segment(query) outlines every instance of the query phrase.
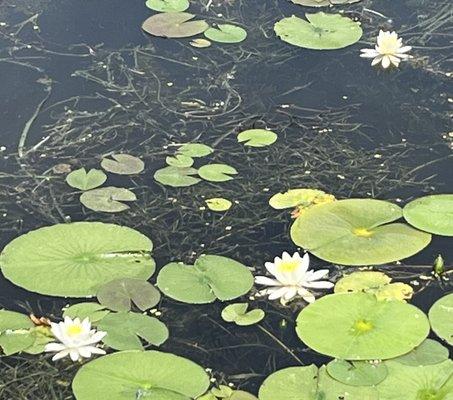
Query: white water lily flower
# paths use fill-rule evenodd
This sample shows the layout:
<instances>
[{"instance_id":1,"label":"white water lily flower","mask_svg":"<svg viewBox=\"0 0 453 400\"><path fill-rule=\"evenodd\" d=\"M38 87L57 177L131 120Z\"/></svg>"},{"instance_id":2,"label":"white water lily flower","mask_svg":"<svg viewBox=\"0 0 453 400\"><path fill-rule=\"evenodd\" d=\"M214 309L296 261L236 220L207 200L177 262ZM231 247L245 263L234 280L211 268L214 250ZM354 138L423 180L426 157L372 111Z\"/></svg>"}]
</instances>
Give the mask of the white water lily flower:
<instances>
[{"instance_id":1,"label":"white water lily flower","mask_svg":"<svg viewBox=\"0 0 453 400\"><path fill-rule=\"evenodd\" d=\"M335 285L328 281L320 281L320 279L326 277L329 271L326 269L316 271L312 270L308 270L310 262L308 252L302 258L297 251L292 257L287 252L283 252L282 257L276 257L273 262L266 262L265 266L268 272L276 278L274 279L264 276L256 276L254 281L258 284L265 285L271 287L260 291L259 295L268 295L270 300L274 300L279 298L284 305L298 295L302 297L306 302L311 303L315 301L315 296L307 289L327 289L331 288Z\"/></svg>"},{"instance_id":2,"label":"white water lily flower","mask_svg":"<svg viewBox=\"0 0 453 400\"><path fill-rule=\"evenodd\" d=\"M51 332L60 343L56 342L49 343L45 347L45 352L57 352L52 359L54 361L65 357L69 355L72 361L77 361L83 358L90 358L92 354L106 354L106 352L96 346L105 336L108 333L101 331L97 331L91 328L91 323L87 317L82 321L78 318L72 319L66 316L63 322L57 323L51 323Z\"/></svg>"},{"instance_id":3,"label":"white water lily flower","mask_svg":"<svg viewBox=\"0 0 453 400\"><path fill-rule=\"evenodd\" d=\"M402 39L398 37L397 33L395 32L384 31L380 30L377 40L377 44L374 49L361 49L362 54L359 56L366 58L373 58L371 65L373 66L380 63L385 70L391 65L398 67L400 62L411 57L409 54L405 54L413 48L410 46L402 46Z\"/></svg>"}]
</instances>

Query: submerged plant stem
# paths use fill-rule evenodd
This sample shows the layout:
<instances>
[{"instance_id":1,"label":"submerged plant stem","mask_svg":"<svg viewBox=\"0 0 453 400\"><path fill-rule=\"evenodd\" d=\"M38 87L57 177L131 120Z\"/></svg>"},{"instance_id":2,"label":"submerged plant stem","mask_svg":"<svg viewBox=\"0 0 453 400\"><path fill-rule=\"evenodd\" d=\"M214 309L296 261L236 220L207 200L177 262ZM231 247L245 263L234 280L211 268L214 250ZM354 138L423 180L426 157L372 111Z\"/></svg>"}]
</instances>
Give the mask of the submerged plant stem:
<instances>
[{"instance_id":1,"label":"submerged plant stem","mask_svg":"<svg viewBox=\"0 0 453 400\"><path fill-rule=\"evenodd\" d=\"M275 341L293 358L299 363L303 366L304 364L300 358L287 346L279 339L265 328L261 325L258 324L257 327L265 333Z\"/></svg>"}]
</instances>

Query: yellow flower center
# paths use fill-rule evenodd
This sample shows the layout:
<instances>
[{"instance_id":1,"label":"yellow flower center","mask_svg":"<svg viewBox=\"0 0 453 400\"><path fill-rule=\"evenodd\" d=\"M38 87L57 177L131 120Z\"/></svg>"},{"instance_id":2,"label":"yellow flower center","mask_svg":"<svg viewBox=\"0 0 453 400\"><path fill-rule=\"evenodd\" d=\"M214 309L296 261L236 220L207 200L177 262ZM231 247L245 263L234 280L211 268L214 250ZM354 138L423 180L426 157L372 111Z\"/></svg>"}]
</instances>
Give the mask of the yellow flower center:
<instances>
[{"instance_id":1,"label":"yellow flower center","mask_svg":"<svg viewBox=\"0 0 453 400\"><path fill-rule=\"evenodd\" d=\"M373 234L373 232L365 228L356 228L353 230L353 234L360 237L364 237L367 238L372 236Z\"/></svg>"},{"instance_id":2,"label":"yellow flower center","mask_svg":"<svg viewBox=\"0 0 453 400\"><path fill-rule=\"evenodd\" d=\"M387 37L379 42L379 50L381 54L391 55L396 53L398 48L399 48L398 39L393 37Z\"/></svg>"},{"instance_id":3,"label":"yellow flower center","mask_svg":"<svg viewBox=\"0 0 453 400\"><path fill-rule=\"evenodd\" d=\"M67 328L67 334L70 336L74 336L78 335L82 333L83 329L81 325L72 325Z\"/></svg>"},{"instance_id":4,"label":"yellow flower center","mask_svg":"<svg viewBox=\"0 0 453 400\"><path fill-rule=\"evenodd\" d=\"M283 261L279 264L277 268L279 271L280 272L292 272L296 270L299 266L300 265L300 261L298 260L291 260L287 261Z\"/></svg>"},{"instance_id":5,"label":"yellow flower center","mask_svg":"<svg viewBox=\"0 0 453 400\"><path fill-rule=\"evenodd\" d=\"M364 333L369 331L373 329L374 327L372 323L368 321L364 320L361 319L361 320L356 321L354 325L354 329L360 333Z\"/></svg>"}]
</instances>

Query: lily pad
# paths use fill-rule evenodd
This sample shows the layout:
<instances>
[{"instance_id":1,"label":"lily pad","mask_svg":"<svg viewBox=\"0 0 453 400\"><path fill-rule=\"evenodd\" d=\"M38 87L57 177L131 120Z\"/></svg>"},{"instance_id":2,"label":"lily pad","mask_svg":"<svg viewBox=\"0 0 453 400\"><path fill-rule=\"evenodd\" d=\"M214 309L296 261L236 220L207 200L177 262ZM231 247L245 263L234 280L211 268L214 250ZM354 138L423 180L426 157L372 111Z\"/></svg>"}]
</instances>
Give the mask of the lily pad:
<instances>
[{"instance_id":1,"label":"lily pad","mask_svg":"<svg viewBox=\"0 0 453 400\"><path fill-rule=\"evenodd\" d=\"M173 12L171 13L162 13L151 16L142 24L142 29L151 35L170 38L181 38L193 36L202 33L209 28L209 25L203 20L190 21L196 16L192 14L183 12Z\"/></svg>"},{"instance_id":2,"label":"lily pad","mask_svg":"<svg viewBox=\"0 0 453 400\"><path fill-rule=\"evenodd\" d=\"M209 199L206 199L205 201L207 205L208 208L213 211L217 211L219 212L226 211L231 208L232 204L233 203L229 200L222 198L213 198Z\"/></svg>"},{"instance_id":3,"label":"lily pad","mask_svg":"<svg viewBox=\"0 0 453 400\"><path fill-rule=\"evenodd\" d=\"M448 344L453 346L453 292L436 301L429 311L429 318L431 325L432 329L436 334L439 337L447 342Z\"/></svg>"},{"instance_id":4,"label":"lily pad","mask_svg":"<svg viewBox=\"0 0 453 400\"><path fill-rule=\"evenodd\" d=\"M123 175L132 175L137 174L143 171L145 166L143 161L136 157L131 155L125 154L112 154L112 159L104 158L101 162L101 167L105 170L112 173Z\"/></svg>"},{"instance_id":5,"label":"lily pad","mask_svg":"<svg viewBox=\"0 0 453 400\"><path fill-rule=\"evenodd\" d=\"M182 154L177 154L176 156L172 157L167 157L166 159L166 163L171 166L179 168L188 168L192 166L194 162L193 158L190 157Z\"/></svg>"},{"instance_id":6,"label":"lily pad","mask_svg":"<svg viewBox=\"0 0 453 400\"><path fill-rule=\"evenodd\" d=\"M365 361L355 361L351 362L343 360L333 360L326 366L328 374L334 379L346 385L357 386L371 386L376 385L381 382L386 378L388 373L386 365L383 363L376 363Z\"/></svg>"},{"instance_id":7,"label":"lily pad","mask_svg":"<svg viewBox=\"0 0 453 400\"><path fill-rule=\"evenodd\" d=\"M103 341L106 345L117 350L143 350L144 348L141 342L140 338L155 346L159 346L168 339L169 333L167 328L164 323L155 318L143 314L130 312L120 312L116 313L111 313L104 317L98 324L98 330L108 332Z\"/></svg>"},{"instance_id":8,"label":"lily pad","mask_svg":"<svg viewBox=\"0 0 453 400\"><path fill-rule=\"evenodd\" d=\"M327 14L323 12L313 14L305 14L307 21L294 15L288 18L285 18L277 22L274 27L276 34L284 41L293 45L306 48L318 50L327 50L343 48L351 45L359 41L363 33L359 23L352 20L339 14Z\"/></svg>"},{"instance_id":9,"label":"lily pad","mask_svg":"<svg viewBox=\"0 0 453 400\"><path fill-rule=\"evenodd\" d=\"M397 206L391 203L379 200L369 199L346 199L324 204L309 208L297 218L291 229L291 238L298 245L309 251L319 258L335 263L347 265L368 265L389 263L409 257L419 252L430 243L431 235L401 223L390 223L402 217L402 210Z\"/></svg>"},{"instance_id":10,"label":"lily pad","mask_svg":"<svg viewBox=\"0 0 453 400\"><path fill-rule=\"evenodd\" d=\"M83 193L80 197L81 203L86 207L94 211L112 213L125 211L130 208L128 205L123 203L125 201L133 201L137 200L136 195L131 191L125 188L111 187L104 187L101 188L90 190Z\"/></svg>"},{"instance_id":11,"label":"lily pad","mask_svg":"<svg viewBox=\"0 0 453 400\"><path fill-rule=\"evenodd\" d=\"M81 297L94 295L102 284L115 278L130 277L148 279L153 273L155 269L155 264L149 253L152 249L152 242L145 236L130 228L98 222L75 222L77 223L60 224L35 230L16 238L6 246L0 256L0 264L4 276L15 284L31 291L54 296Z\"/></svg>"},{"instance_id":12,"label":"lily pad","mask_svg":"<svg viewBox=\"0 0 453 400\"><path fill-rule=\"evenodd\" d=\"M104 307L104 306L94 302L82 302L71 306L64 310L63 317L70 317L71 319L78 318L81 320L88 318L91 323L95 324L101 320L111 312Z\"/></svg>"},{"instance_id":13,"label":"lily pad","mask_svg":"<svg viewBox=\"0 0 453 400\"><path fill-rule=\"evenodd\" d=\"M336 5L340 5L356 3L362 0L291 0L293 3L304 6L313 7L322 7Z\"/></svg>"},{"instance_id":14,"label":"lily pad","mask_svg":"<svg viewBox=\"0 0 453 400\"><path fill-rule=\"evenodd\" d=\"M248 303L235 303L227 306L223 309L221 315L223 320L227 322L233 322L240 326L246 326L255 324L259 322L263 319L265 315L264 311L260 309L256 309L247 311L248 307Z\"/></svg>"},{"instance_id":15,"label":"lily pad","mask_svg":"<svg viewBox=\"0 0 453 400\"><path fill-rule=\"evenodd\" d=\"M5 332L0 335L0 347L3 353L7 356L19 353L30 347L34 344L34 339L32 335L26 330L19 330L17 331L9 332Z\"/></svg>"},{"instance_id":16,"label":"lily pad","mask_svg":"<svg viewBox=\"0 0 453 400\"><path fill-rule=\"evenodd\" d=\"M180 12L184 11L189 8L190 4L188 0L146 0L146 6L151 9L155 11L162 12Z\"/></svg>"},{"instance_id":17,"label":"lily pad","mask_svg":"<svg viewBox=\"0 0 453 400\"><path fill-rule=\"evenodd\" d=\"M231 395L228 400L258 400L255 396L247 392L240 390L235 390Z\"/></svg>"},{"instance_id":18,"label":"lily pad","mask_svg":"<svg viewBox=\"0 0 453 400\"><path fill-rule=\"evenodd\" d=\"M327 194L323 191L314 189L299 188L301 189L291 189L283 193L278 193L272 196L269 202L270 206L275 209L284 209L288 208L301 207L305 208L313 205L318 204L335 201L335 197L333 195Z\"/></svg>"},{"instance_id":19,"label":"lily pad","mask_svg":"<svg viewBox=\"0 0 453 400\"><path fill-rule=\"evenodd\" d=\"M21 313L5 310L0 310L0 334L7 330L29 329L35 326L31 319L26 315Z\"/></svg>"},{"instance_id":20,"label":"lily pad","mask_svg":"<svg viewBox=\"0 0 453 400\"><path fill-rule=\"evenodd\" d=\"M141 394L147 394L156 391L154 399L171 400L188 400L202 395L209 387L209 377L202 367L187 359L172 354L155 351L124 351L105 356L92 361L82 366L77 373L72 384L73 391L77 400L98 400L102 399L117 400L125 400L138 399Z\"/></svg>"},{"instance_id":21,"label":"lily pad","mask_svg":"<svg viewBox=\"0 0 453 400\"><path fill-rule=\"evenodd\" d=\"M449 350L437 341L431 339L427 339L420 345L410 352L392 360L402 364L412 366L417 366L430 365L437 364L443 362L449 358Z\"/></svg>"},{"instance_id":22,"label":"lily pad","mask_svg":"<svg viewBox=\"0 0 453 400\"><path fill-rule=\"evenodd\" d=\"M93 189L102 185L106 181L107 177L103 171L95 169L90 169L87 173L84 167L74 171L73 171L67 175L66 180L67 184L72 187L81 190L88 190Z\"/></svg>"},{"instance_id":23,"label":"lily pad","mask_svg":"<svg viewBox=\"0 0 453 400\"><path fill-rule=\"evenodd\" d=\"M253 285L253 276L246 266L234 260L222 256L206 255L197 259L194 266L177 263L170 263L163 267L159 273L157 280L157 284L160 290L168 296L176 300L187 303L196 304L210 303L218 299L222 301L232 300L243 295L249 291Z\"/></svg>"},{"instance_id":24,"label":"lily pad","mask_svg":"<svg viewBox=\"0 0 453 400\"><path fill-rule=\"evenodd\" d=\"M215 182L221 182L231 180L234 178L229 175L234 175L238 173L236 169L228 165L224 164L208 164L199 168L198 173L200 177L208 181Z\"/></svg>"},{"instance_id":25,"label":"lily pad","mask_svg":"<svg viewBox=\"0 0 453 400\"><path fill-rule=\"evenodd\" d=\"M201 180L190 175L197 175L197 170L193 168L180 168L169 166L164 168L157 170L154 175L154 179L158 182L165 185L175 187L185 187L194 185L200 182Z\"/></svg>"},{"instance_id":26,"label":"lily pad","mask_svg":"<svg viewBox=\"0 0 453 400\"><path fill-rule=\"evenodd\" d=\"M197 38L190 41L190 45L196 48L206 48L211 46L212 44L210 41L202 38Z\"/></svg>"},{"instance_id":27,"label":"lily pad","mask_svg":"<svg viewBox=\"0 0 453 400\"><path fill-rule=\"evenodd\" d=\"M277 134L272 131L264 129L250 129L239 133L237 137L238 142L242 143L246 146L257 147L264 147L274 143L278 138Z\"/></svg>"},{"instance_id":28,"label":"lily pad","mask_svg":"<svg viewBox=\"0 0 453 400\"><path fill-rule=\"evenodd\" d=\"M379 393L379 400L449 400L453 399L453 361L448 360L438 364L425 366L411 366L403 365L395 361L387 361L386 363L389 373L387 378L376 387Z\"/></svg>"},{"instance_id":29,"label":"lily pad","mask_svg":"<svg viewBox=\"0 0 453 400\"><path fill-rule=\"evenodd\" d=\"M186 156L198 158L200 157L204 157L210 154L214 151L211 147L204 144L196 143L188 143L181 145L178 150L179 153L184 155Z\"/></svg>"},{"instance_id":30,"label":"lily pad","mask_svg":"<svg viewBox=\"0 0 453 400\"><path fill-rule=\"evenodd\" d=\"M296 330L299 337L305 344L319 353L346 360L369 360L393 358L409 352L425 340L429 332L429 323L424 313L414 306L399 301L378 301L374 295L362 293L336 294L324 296L301 311L298 317Z\"/></svg>"},{"instance_id":31,"label":"lily pad","mask_svg":"<svg viewBox=\"0 0 453 400\"><path fill-rule=\"evenodd\" d=\"M404 217L408 222L408 223L421 230L440 235L447 236L453 236L453 194L443 194L441 195L433 195L420 198L409 203L403 208Z\"/></svg>"},{"instance_id":32,"label":"lily pad","mask_svg":"<svg viewBox=\"0 0 453 400\"><path fill-rule=\"evenodd\" d=\"M212 41L216 42L225 43L237 43L241 42L245 40L247 36L246 30L238 26L230 24L218 24L217 28L211 27L207 29L204 33L205 36Z\"/></svg>"},{"instance_id":33,"label":"lily pad","mask_svg":"<svg viewBox=\"0 0 453 400\"><path fill-rule=\"evenodd\" d=\"M133 303L142 311L149 309L157 304L160 299L160 293L152 284L144 280L133 278L121 278L119 279L113 280L101 286L96 295L100 304L109 309L115 311L130 311Z\"/></svg>"}]
</instances>

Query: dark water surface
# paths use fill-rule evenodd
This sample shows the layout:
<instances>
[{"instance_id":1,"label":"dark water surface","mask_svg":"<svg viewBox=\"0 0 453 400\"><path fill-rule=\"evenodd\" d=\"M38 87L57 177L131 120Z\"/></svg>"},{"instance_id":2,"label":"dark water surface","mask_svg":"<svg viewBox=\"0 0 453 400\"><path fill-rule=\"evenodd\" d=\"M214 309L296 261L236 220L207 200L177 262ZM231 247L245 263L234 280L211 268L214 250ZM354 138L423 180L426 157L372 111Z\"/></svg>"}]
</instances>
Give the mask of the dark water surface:
<instances>
[{"instance_id":1,"label":"dark water surface","mask_svg":"<svg viewBox=\"0 0 453 400\"><path fill-rule=\"evenodd\" d=\"M448 89L451 84L451 7L446 1L366 1L338 9L361 20L365 33L359 44L337 51L313 51L292 47L276 38L271 27L281 17L313 11L282 0L214 0L208 8L208 0L191 1L191 11L215 22L230 21L246 28L250 36L240 45L215 45L206 49L193 49L187 40L169 40L151 37L141 31L141 23L152 13L141 0L34 0L2 1L0 5L0 110L0 241L0 248L21 234L42 226L71 221L106 221L133 227L153 239L158 268L175 259L191 263L202 253L227 255L261 271L263 263L286 251L296 251L287 233L291 220L287 212L272 210L267 203L272 194L295 187L316 187L340 197L371 197L404 203L425 194L453 192L452 147ZM261 300L252 303L266 310L267 316L261 327L234 328L220 320L221 304L194 306L178 304L165 297L159 307L172 334L162 350L182 355L213 369L219 383L231 382L254 393L265 376L284 366L327 361L302 345L294 333L294 319L302 305L296 302L287 308ZM137 177L114 178L110 175L107 184L126 186L135 192L139 200L125 213L109 215L81 208L77 194L54 168L58 164L70 164L72 168L98 168L102 155L122 151L141 157L146 162L146 171ZM153 179L153 171L163 167L174 143L197 141L215 147L212 162L227 162L240 172L233 181L219 184L204 182L189 188L177 189L160 186ZM419 280L420 274L430 275L429 265L440 252L450 266L453 260L451 239L435 237L429 247L400 266L385 267L392 276L408 281L420 281L413 303L427 311L434 301L452 289L450 284ZM414 59L397 70L383 71L370 67L368 60L359 59L359 49L370 46L380 29L396 30L413 49ZM23 291L0 276L0 307L58 315L65 299L53 299ZM270 147L249 150L236 142L236 132L253 127L268 127L279 133L279 140ZM224 215L201 209L208 197L225 197L239 202ZM50 394L35 387L16 398L34 399L43 392L50 399L71 399L70 389L62 387ZM23 157L19 157L19 143L28 121L32 122L26 136ZM9 399L10 394L0 376L0 399ZM313 257L315 268L327 264ZM334 277L340 268L330 265Z\"/></svg>"}]
</instances>

